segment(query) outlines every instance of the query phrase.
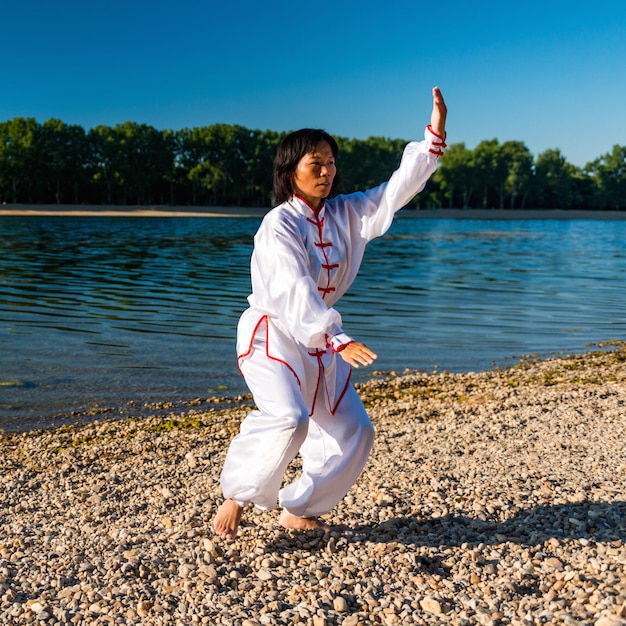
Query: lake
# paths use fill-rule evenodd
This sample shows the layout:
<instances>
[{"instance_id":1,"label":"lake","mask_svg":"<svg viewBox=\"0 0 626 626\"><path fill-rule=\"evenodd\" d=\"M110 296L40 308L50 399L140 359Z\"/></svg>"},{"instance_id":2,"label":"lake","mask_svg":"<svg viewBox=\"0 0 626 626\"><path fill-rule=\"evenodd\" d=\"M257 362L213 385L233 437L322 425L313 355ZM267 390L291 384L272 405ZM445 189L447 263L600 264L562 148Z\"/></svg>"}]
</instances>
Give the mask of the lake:
<instances>
[{"instance_id":1,"label":"lake","mask_svg":"<svg viewBox=\"0 0 626 626\"><path fill-rule=\"evenodd\" d=\"M249 263L258 218L151 217L0 217L0 224L0 428L10 431L64 423L71 412L94 414L107 408L106 417L154 412L154 403L172 402L175 410L190 399L232 395L247 392L235 359L236 324L250 290ZM623 287L626 276L626 221L598 220L398 219L386 236L371 243L357 281L338 305L347 333L372 347L379 355L375 370L473 371L514 362L524 355L556 355L584 351L601 341L626 340ZM372 376L371 369L355 371L356 381Z\"/></svg>"}]
</instances>

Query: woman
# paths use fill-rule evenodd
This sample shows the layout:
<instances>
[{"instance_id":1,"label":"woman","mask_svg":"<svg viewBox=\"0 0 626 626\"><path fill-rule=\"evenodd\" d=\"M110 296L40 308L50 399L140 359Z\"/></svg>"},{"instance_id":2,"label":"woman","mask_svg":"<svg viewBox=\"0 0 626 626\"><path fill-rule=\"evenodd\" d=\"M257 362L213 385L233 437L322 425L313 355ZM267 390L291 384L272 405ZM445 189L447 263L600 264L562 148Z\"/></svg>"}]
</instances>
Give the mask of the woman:
<instances>
[{"instance_id":1,"label":"woman","mask_svg":"<svg viewBox=\"0 0 626 626\"><path fill-rule=\"evenodd\" d=\"M341 317L333 306L351 285L359 268L367 242L387 231L395 213L409 202L423 187L437 166L438 157L443 154L447 110L439 88L434 87L432 116L423 141L408 143L399 166L388 182L368 191L339 196L327 201L336 181L337 143L322 130L303 129L290 134L280 143L274 163L274 193L277 206L266 215L256 235L251 263L252 295L239 323L237 345L239 366L257 406L242 422L240 432L231 442L220 477L224 500L214 519L214 532L230 540L236 536L244 506L250 503L261 509L284 508L278 520L284 528L331 530L318 516L328 513L346 494L363 469L373 442L374 429L350 380L351 367L370 366L378 356L365 345L343 333ZM301 477L281 489L284 471L298 452L303 460Z\"/></svg>"}]
</instances>

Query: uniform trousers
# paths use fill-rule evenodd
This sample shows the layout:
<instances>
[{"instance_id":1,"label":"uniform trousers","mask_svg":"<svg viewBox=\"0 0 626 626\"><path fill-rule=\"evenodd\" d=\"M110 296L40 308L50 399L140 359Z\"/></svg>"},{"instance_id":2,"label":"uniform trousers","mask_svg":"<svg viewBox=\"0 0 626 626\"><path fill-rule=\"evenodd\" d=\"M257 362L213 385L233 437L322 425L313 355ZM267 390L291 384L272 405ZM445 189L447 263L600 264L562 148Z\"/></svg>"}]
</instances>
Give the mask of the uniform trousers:
<instances>
[{"instance_id":1,"label":"uniform trousers","mask_svg":"<svg viewBox=\"0 0 626 626\"><path fill-rule=\"evenodd\" d=\"M260 509L269 510L279 504L290 513L299 517L316 517L329 512L345 496L360 474L367 460L374 438L374 428L356 391L350 382L334 413L330 411L325 391L323 364L319 363L319 371L300 382L284 361L268 358L264 349L257 349L241 365L241 370L252 393L257 407L242 422L239 433L230 444L220 478L223 495L242 506L251 503ZM299 452L302 460L302 472L295 481L281 488L286 468ZM307 394L307 382L317 387L313 392ZM312 415L310 403L304 399L314 397Z\"/></svg>"}]
</instances>

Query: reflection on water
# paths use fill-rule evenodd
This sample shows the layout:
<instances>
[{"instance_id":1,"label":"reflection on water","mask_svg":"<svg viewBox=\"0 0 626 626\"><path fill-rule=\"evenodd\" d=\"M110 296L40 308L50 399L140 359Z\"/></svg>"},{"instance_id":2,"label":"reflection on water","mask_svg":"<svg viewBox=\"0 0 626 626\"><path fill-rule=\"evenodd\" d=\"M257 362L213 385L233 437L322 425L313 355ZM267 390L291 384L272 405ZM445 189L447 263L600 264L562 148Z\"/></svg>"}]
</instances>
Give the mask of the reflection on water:
<instances>
[{"instance_id":1,"label":"reflection on water","mask_svg":"<svg viewBox=\"0 0 626 626\"><path fill-rule=\"evenodd\" d=\"M111 406L242 393L246 389L237 370L234 352L236 324L249 292L249 257L258 219L0 217L0 427L19 428L33 418L98 406ZM379 352L377 370L444 369L467 371L531 353L573 352L601 340L626 338L621 298L626 266L626 221L473 221L397 219L388 235L370 244L360 275L339 305L347 332Z\"/></svg>"}]
</instances>

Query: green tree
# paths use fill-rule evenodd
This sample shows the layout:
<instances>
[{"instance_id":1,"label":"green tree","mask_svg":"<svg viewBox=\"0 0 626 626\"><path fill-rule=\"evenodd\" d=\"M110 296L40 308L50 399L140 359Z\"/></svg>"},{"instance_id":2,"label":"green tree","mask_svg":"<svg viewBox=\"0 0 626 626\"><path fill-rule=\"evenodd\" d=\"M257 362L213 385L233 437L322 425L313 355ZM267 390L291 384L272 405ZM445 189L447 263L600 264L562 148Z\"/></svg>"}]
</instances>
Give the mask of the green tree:
<instances>
[{"instance_id":1,"label":"green tree","mask_svg":"<svg viewBox=\"0 0 626 626\"><path fill-rule=\"evenodd\" d=\"M162 130L164 148L170 157L166 165L164 162L164 178L167 190L168 201L170 205L176 204L176 193L180 180L180 161L179 157L180 151L179 134L171 130ZM164 204L163 198L161 203Z\"/></svg>"},{"instance_id":2,"label":"green tree","mask_svg":"<svg viewBox=\"0 0 626 626\"><path fill-rule=\"evenodd\" d=\"M531 185L533 178L533 157L531 153L524 143L519 141L507 141L501 145L501 154L507 164L507 175L504 182L504 187L505 191L510 197L510 208L514 209L516 200L519 196L521 208L524 208L526 199L531 189Z\"/></svg>"},{"instance_id":3,"label":"green tree","mask_svg":"<svg viewBox=\"0 0 626 626\"><path fill-rule=\"evenodd\" d=\"M480 193L479 206L486 209L492 206L496 203L496 198L500 198L500 183L506 176L506 163L501 157L501 148L497 139L484 140L479 143L473 151L473 157L475 169L475 184Z\"/></svg>"},{"instance_id":4,"label":"green tree","mask_svg":"<svg viewBox=\"0 0 626 626\"><path fill-rule=\"evenodd\" d=\"M179 171L191 184L191 201L193 205L208 204L208 193L212 191L215 200L217 183L221 180L222 174L218 164L214 163L214 157L212 153L212 139L209 127L198 127L190 129L184 129L178 133L178 145L176 159Z\"/></svg>"},{"instance_id":5,"label":"green tree","mask_svg":"<svg viewBox=\"0 0 626 626\"><path fill-rule=\"evenodd\" d=\"M247 161L250 151L250 131L243 126L237 125L216 124L209 127L210 133L210 141L211 159L219 172L220 179L215 188L216 193L215 198L216 202L237 205L241 205L247 183L248 166ZM216 188L218 184L222 185L220 189Z\"/></svg>"},{"instance_id":6,"label":"green tree","mask_svg":"<svg viewBox=\"0 0 626 626\"><path fill-rule=\"evenodd\" d=\"M246 156L246 175L247 185L246 202L252 206L268 206L271 202L271 197L273 169L273 160L279 143L286 134L268 130L264 131L254 130L250 134Z\"/></svg>"},{"instance_id":7,"label":"green tree","mask_svg":"<svg viewBox=\"0 0 626 626\"><path fill-rule=\"evenodd\" d=\"M581 203L580 180L583 175L581 170L569 163L558 149L548 149L537 156L535 163L535 182L537 202L541 207L568 209Z\"/></svg>"},{"instance_id":8,"label":"green tree","mask_svg":"<svg viewBox=\"0 0 626 626\"><path fill-rule=\"evenodd\" d=\"M449 146L441 159L441 166L437 177L444 197L448 199L450 208L454 206L456 199L460 198L460 205L464 208L469 207L476 180L476 169L472 151L466 148L465 143L457 143Z\"/></svg>"},{"instance_id":9,"label":"green tree","mask_svg":"<svg viewBox=\"0 0 626 626\"><path fill-rule=\"evenodd\" d=\"M379 185L388 179L392 172L398 167L402 152L406 144L403 140L395 140L372 136L365 140L354 139L350 140L343 138L338 140L339 150L339 161L338 166L344 181L345 191L350 192L371 188Z\"/></svg>"},{"instance_id":10,"label":"green tree","mask_svg":"<svg viewBox=\"0 0 626 626\"><path fill-rule=\"evenodd\" d=\"M39 138L39 126L34 118L25 118L17 117L3 124L2 135L2 142L0 146L1 174L8 188L6 192L13 203L24 202L29 203L33 202L34 183L37 179L37 172L40 160L40 155L38 142Z\"/></svg>"},{"instance_id":11,"label":"green tree","mask_svg":"<svg viewBox=\"0 0 626 626\"><path fill-rule=\"evenodd\" d=\"M107 205L117 203L118 189L125 166L122 164L123 158L121 141L116 130L108 126L100 125L90 131L88 136L90 147L90 161L89 166L92 172L92 179L96 186L102 189L102 198Z\"/></svg>"},{"instance_id":12,"label":"green tree","mask_svg":"<svg viewBox=\"0 0 626 626\"><path fill-rule=\"evenodd\" d=\"M592 177L596 184L596 195L599 208L614 210L626 210L626 146L615 145L610 153L605 154L587 165L585 169Z\"/></svg>"},{"instance_id":13,"label":"green tree","mask_svg":"<svg viewBox=\"0 0 626 626\"><path fill-rule=\"evenodd\" d=\"M42 125L40 135L44 188L46 201L53 197L56 203L60 204L69 195L74 203L79 203L79 189L85 186L85 164L88 159L86 135L84 129L77 125L69 126L57 119L49 119Z\"/></svg>"},{"instance_id":14,"label":"green tree","mask_svg":"<svg viewBox=\"0 0 626 626\"><path fill-rule=\"evenodd\" d=\"M6 198L8 197L8 191L11 186L11 180L8 161L7 150L9 143L9 122L1 122L0 125L0 202L6 202Z\"/></svg>"},{"instance_id":15,"label":"green tree","mask_svg":"<svg viewBox=\"0 0 626 626\"><path fill-rule=\"evenodd\" d=\"M273 156L284 132L249 130L243 126L222 124L190 129L160 131L148 125L129 122L112 127L100 126L88 131L53 118L40 125L32 118L15 118L0 124L0 198L14 202L79 202L88 199L109 204L146 203L158 202L266 206L270 201ZM569 164L558 149L545 150L534 162L528 148L520 141L509 141L500 145L497 139L481 141L474 150L467 149L464 143L451 144L426 189L418 196L416 204L441 205L441 198L446 198L448 206L503 206L508 194L510 207L525 206L531 193L536 206L564 208L587 207L617 209L626 208L626 147L617 146L582 169ZM338 169L344 180L346 192L370 188L383 182L398 165L405 140L378 137L361 140L338 137L339 153Z\"/></svg>"},{"instance_id":16,"label":"green tree","mask_svg":"<svg viewBox=\"0 0 626 626\"><path fill-rule=\"evenodd\" d=\"M125 205L130 197L139 205L152 203L158 185L166 180L170 172L174 156L169 150L163 134L152 126L130 122L115 126L114 131L120 146L117 163L118 170L117 174L123 190L122 197Z\"/></svg>"}]
</instances>

